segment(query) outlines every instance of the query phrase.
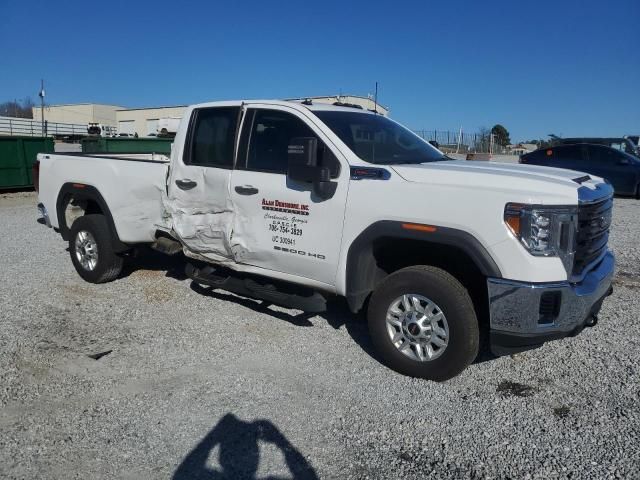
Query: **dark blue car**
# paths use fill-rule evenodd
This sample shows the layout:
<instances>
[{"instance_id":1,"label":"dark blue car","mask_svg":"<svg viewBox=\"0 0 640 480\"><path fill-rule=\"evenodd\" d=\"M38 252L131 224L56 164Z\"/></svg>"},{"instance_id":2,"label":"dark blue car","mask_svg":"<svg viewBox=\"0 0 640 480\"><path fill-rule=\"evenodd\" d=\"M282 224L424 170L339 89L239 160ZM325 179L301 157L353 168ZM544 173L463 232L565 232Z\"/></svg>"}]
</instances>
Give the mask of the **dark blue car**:
<instances>
[{"instance_id":1,"label":"dark blue car","mask_svg":"<svg viewBox=\"0 0 640 480\"><path fill-rule=\"evenodd\" d=\"M631 195L640 198L640 159L634 156L613 148L602 145L580 143L582 144L561 145L540 149L521 156L519 162L525 164L548 166L585 172L597 176L602 177L609 181L618 195Z\"/></svg>"}]
</instances>

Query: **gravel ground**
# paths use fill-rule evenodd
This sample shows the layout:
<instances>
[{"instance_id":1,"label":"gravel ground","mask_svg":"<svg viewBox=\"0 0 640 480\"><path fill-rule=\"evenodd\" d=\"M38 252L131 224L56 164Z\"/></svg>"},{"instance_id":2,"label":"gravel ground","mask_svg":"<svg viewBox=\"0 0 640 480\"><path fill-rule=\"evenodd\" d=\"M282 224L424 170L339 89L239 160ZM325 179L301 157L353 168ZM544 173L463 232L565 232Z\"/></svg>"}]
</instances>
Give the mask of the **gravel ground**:
<instances>
[{"instance_id":1,"label":"gravel ground","mask_svg":"<svg viewBox=\"0 0 640 480\"><path fill-rule=\"evenodd\" d=\"M116 282L98 286L83 282L74 271L60 236L36 223L34 194L0 195L0 284L2 291L0 315L0 478L178 478L372 478L637 478L640 467L640 426L639 397L640 331L639 200L620 199L616 202L612 240L619 261L615 292L602 309L599 325L575 338L551 343L533 352L475 363L457 378L442 384L406 378L389 370L373 359L363 320L351 316L339 301L325 314L312 316L219 292L198 289L183 277L180 263L147 253Z\"/></svg>"}]
</instances>

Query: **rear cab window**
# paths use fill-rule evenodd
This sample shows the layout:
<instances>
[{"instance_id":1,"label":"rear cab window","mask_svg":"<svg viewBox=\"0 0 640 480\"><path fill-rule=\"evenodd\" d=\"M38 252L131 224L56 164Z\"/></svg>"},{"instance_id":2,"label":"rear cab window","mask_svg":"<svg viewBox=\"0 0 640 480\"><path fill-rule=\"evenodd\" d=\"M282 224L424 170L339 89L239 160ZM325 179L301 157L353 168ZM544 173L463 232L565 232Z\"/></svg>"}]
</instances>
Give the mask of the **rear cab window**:
<instances>
[{"instance_id":1,"label":"rear cab window","mask_svg":"<svg viewBox=\"0 0 640 480\"><path fill-rule=\"evenodd\" d=\"M234 151L238 118L240 111L240 107L213 107L211 108L202 108L194 110L191 120L188 137L183 159L184 163L188 165L223 168L229 169L233 168Z\"/></svg>"}]
</instances>

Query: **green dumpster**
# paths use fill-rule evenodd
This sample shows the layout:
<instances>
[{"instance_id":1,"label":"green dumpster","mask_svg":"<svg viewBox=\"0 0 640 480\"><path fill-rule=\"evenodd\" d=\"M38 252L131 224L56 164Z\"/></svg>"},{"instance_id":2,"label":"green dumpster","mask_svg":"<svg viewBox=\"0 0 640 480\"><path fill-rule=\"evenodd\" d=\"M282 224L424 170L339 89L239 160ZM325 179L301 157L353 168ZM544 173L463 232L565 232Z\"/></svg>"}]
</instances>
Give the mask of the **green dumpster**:
<instances>
[{"instance_id":1,"label":"green dumpster","mask_svg":"<svg viewBox=\"0 0 640 480\"><path fill-rule=\"evenodd\" d=\"M82 141L82 152L87 153L156 153L169 155L171 151L171 145L174 139L160 138L124 138L97 137L93 138L84 138Z\"/></svg>"},{"instance_id":2,"label":"green dumpster","mask_svg":"<svg viewBox=\"0 0 640 480\"><path fill-rule=\"evenodd\" d=\"M52 138L44 137L14 136L0 136L0 189L28 187L33 185L32 178L32 166L36 159L38 153L54 153L54 143Z\"/></svg>"}]
</instances>

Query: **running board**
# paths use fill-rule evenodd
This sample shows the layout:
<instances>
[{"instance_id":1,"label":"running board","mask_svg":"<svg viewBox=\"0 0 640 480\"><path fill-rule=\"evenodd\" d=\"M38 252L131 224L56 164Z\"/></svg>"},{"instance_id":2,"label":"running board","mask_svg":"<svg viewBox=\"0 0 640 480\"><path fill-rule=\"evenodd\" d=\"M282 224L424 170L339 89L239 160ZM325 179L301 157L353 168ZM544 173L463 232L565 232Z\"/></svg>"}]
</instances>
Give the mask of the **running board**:
<instances>
[{"instance_id":1,"label":"running board","mask_svg":"<svg viewBox=\"0 0 640 480\"><path fill-rule=\"evenodd\" d=\"M186 275L197 283L210 286L216 289L220 289L244 296L266 301L276 305L312 313L324 312L326 308L326 300L324 296L310 289L283 282L274 282L273 280L259 277L243 277L228 270L218 270L209 265L199 267L189 263L185 269Z\"/></svg>"}]
</instances>

